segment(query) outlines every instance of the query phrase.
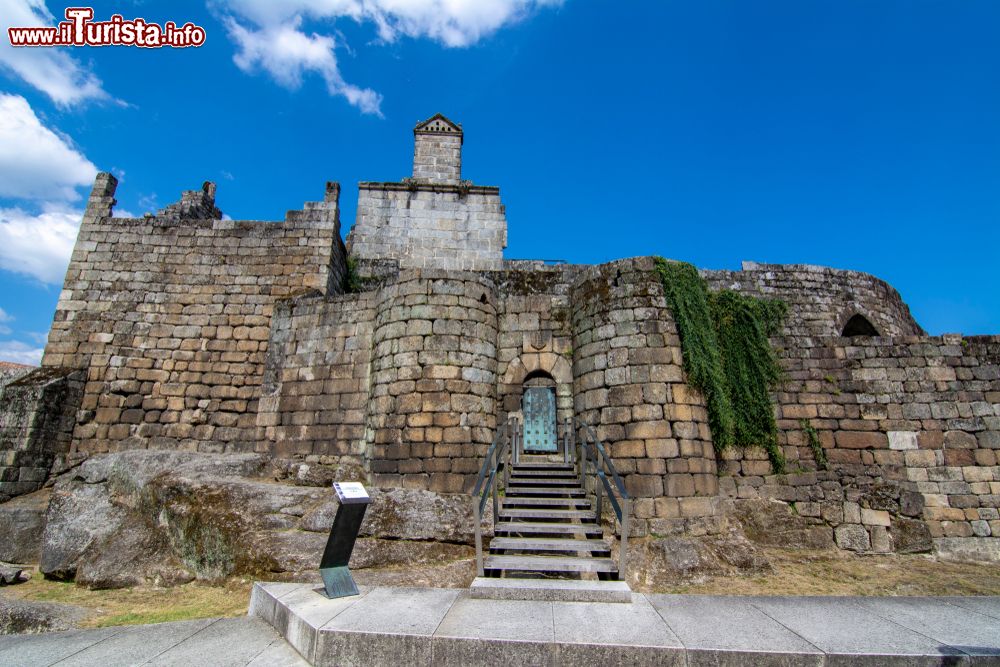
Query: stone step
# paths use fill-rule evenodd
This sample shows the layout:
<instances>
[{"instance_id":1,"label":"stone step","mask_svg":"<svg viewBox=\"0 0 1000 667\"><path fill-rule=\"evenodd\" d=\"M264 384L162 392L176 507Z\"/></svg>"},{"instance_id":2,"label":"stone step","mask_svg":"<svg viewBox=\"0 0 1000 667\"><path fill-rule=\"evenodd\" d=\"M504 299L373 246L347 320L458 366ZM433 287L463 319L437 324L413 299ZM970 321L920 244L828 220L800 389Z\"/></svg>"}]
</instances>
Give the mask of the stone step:
<instances>
[{"instance_id":1,"label":"stone step","mask_svg":"<svg viewBox=\"0 0 1000 667\"><path fill-rule=\"evenodd\" d=\"M521 522L509 521L507 522L498 522L495 528L496 534L538 534L571 535L601 536L603 532L600 526L593 524L547 523L539 522Z\"/></svg>"},{"instance_id":2,"label":"stone step","mask_svg":"<svg viewBox=\"0 0 1000 667\"><path fill-rule=\"evenodd\" d=\"M499 512L499 519L510 518L556 519L583 519L596 520L596 512L593 510L566 510L539 508L526 508L524 509L504 509Z\"/></svg>"},{"instance_id":3,"label":"stone step","mask_svg":"<svg viewBox=\"0 0 1000 667\"><path fill-rule=\"evenodd\" d=\"M476 577L470 588L470 597L478 599L522 600L576 602L632 603L632 593L627 583L623 581L595 581L563 579L506 579L487 577Z\"/></svg>"},{"instance_id":4,"label":"stone step","mask_svg":"<svg viewBox=\"0 0 1000 667\"><path fill-rule=\"evenodd\" d=\"M523 556L513 555L493 556L484 557L484 569L491 570L537 572L577 572L600 573L617 573L617 566L611 558L576 557L566 556Z\"/></svg>"},{"instance_id":5,"label":"stone step","mask_svg":"<svg viewBox=\"0 0 1000 667\"><path fill-rule=\"evenodd\" d=\"M599 552L610 552L610 547L605 541L597 539L533 538L494 537L490 543L490 549L511 550L558 551L578 552L582 551Z\"/></svg>"},{"instance_id":6,"label":"stone step","mask_svg":"<svg viewBox=\"0 0 1000 667\"><path fill-rule=\"evenodd\" d=\"M586 505L589 509L590 501L584 497L572 498L532 497L506 496L503 501L504 507L513 506L539 506L562 507L575 507L581 505Z\"/></svg>"}]
</instances>

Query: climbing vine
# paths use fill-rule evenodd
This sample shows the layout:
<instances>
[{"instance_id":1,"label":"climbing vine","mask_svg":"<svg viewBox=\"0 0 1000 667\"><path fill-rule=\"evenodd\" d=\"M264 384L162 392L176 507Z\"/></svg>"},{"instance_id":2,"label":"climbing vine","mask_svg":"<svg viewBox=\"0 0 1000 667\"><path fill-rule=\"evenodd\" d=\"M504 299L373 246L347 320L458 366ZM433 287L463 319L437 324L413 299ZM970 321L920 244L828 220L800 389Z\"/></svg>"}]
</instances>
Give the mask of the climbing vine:
<instances>
[{"instance_id":1,"label":"climbing vine","mask_svg":"<svg viewBox=\"0 0 1000 667\"><path fill-rule=\"evenodd\" d=\"M782 301L760 299L725 290L712 293L693 265L656 258L656 266L678 329L685 368L690 383L702 393L705 399L715 448L721 451L731 446L744 447L758 445L766 449L775 472L783 472L785 460L777 441L777 432L770 392L781 380L782 371L768 338L778 332L786 313L786 306Z\"/></svg>"},{"instance_id":2,"label":"climbing vine","mask_svg":"<svg viewBox=\"0 0 1000 667\"><path fill-rule=\"evenodd\" d=\"M801 419L799 423L803 430L806 436L807 442L813 454L818 467L822 470L828 469L828 461L816 430L807 419Z\"/></svg>"}]
</instances>

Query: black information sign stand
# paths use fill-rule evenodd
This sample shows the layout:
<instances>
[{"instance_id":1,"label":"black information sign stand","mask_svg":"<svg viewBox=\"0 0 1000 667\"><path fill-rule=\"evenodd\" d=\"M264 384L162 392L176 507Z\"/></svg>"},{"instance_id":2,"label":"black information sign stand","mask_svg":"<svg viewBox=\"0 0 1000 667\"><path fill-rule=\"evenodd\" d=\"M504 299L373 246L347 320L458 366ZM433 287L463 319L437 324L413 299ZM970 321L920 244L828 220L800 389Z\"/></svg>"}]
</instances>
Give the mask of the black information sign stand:
<instances>
[{"instance_id":1,"label":"black information sign stand","mask_svg":"<svg viewBox=\"0 0 1000 667\"><path fill-rule=\"evenodd\" d=\"M349 483L341 483L335 482L333 486L340 504L320 563L320 572L323 579L327 597L331 599L359 594L358 589L350 573L348 566L355 542L368 505L371 501L362 484L353 482Z\"/></svg>"}]
</instances>

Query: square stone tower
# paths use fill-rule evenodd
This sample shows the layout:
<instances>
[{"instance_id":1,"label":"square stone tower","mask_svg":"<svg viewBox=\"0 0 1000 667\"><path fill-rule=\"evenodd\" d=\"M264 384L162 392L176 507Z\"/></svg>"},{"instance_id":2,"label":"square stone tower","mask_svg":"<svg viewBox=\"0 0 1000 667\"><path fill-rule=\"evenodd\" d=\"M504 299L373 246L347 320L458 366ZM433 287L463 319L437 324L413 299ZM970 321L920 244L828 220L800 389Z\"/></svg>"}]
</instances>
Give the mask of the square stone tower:
<instances>
[{"instance_id":1,"label":"square stone tower","mask_svg":"<svg viewBox=\"0 0 1000 667\"><path fill-rule=\"evenodd\" d=\"M403 268L424 268L479 271L501 269L507 233L505 213L498 187L474 185L461 179L462 148L464 136L461 126L438 114L417 124L413 131L415 144L412 176L399 182L360 182L356 221L347 239L348 252L357 259L377 261L394 260Z\"/></svg>"},{"instance_id":2,"label":"square stone tower","mask_svg":"<svg viewBox=\"0 0 1000 667\"><path fill-rule=\"evenodd\" d=\"M412 176L415 181L426 183L436 183L459 184L461 180L461 170L463 135L461 126L453 123L441 114L437 114L431 118L418 124L414 129L415 145Z\"/></svg>"}]
</instances>

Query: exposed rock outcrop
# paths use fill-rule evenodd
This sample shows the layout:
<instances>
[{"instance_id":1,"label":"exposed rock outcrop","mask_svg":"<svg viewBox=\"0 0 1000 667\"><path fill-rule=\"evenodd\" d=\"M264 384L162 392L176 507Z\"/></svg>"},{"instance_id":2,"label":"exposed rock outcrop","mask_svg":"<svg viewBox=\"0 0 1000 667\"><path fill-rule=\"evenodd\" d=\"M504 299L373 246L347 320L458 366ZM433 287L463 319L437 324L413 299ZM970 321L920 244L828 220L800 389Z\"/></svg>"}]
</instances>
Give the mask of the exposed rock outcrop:
<instances>
[{"instance_id":1,"label":"exposed rock outcrop","mask_svg":"<svg viewBox=\"0 0 1000 667\"><path fill-rule=\"evenodd\" d=\"M93 457L56 481L42 545L41 570L49 578L71 579L92 588L111 588L143 584L174 585L196 579L215 580L232 576L313 577L338 505L332 489L274 482L274 467L267 456L252 454L217 455L170 451L131 451ZM377 568L398 565L442 565L472 557L473 527L469 497L403 489L371 489L372 500L351 562L352 568Z\"/></svg>"}]
</instances>

